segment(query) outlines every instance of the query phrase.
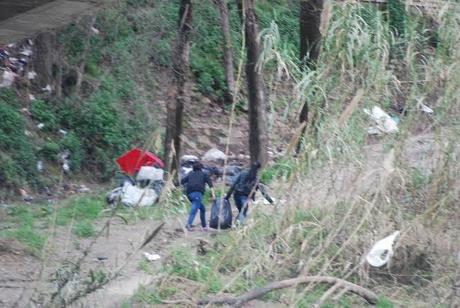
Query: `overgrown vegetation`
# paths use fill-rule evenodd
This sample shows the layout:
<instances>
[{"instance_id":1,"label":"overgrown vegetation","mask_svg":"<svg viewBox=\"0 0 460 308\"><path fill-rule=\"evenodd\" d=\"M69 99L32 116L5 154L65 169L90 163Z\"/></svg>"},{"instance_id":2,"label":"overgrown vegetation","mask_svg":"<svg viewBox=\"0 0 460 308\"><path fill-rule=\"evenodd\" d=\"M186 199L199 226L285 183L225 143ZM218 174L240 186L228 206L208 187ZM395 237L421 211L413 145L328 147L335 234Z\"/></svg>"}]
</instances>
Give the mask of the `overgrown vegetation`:
<instances>
[{"instance_id":1,"label":"overgrown vegetation","mask_svg":"<svg viewBox=\"0 0 460 308\"><path fill-rule=\"evenodd\" d=\"M293 41L280 34L289 26L272 23L263 31L264 49L262 61L269 89L279 90L270 93L275 119L283 122L295 132L297 112L304 101L310 105L310 123L300 154L292 159L292 152L264 171L263 179L275 187L278 206L269 208L261 204L251 206L251 217L241 229L217 235L204 252L194 246L176 250L163 270L166 274L155 287L141 290L133 300L154 305L166 300L195 300L222 293L240 294L270 282L305 275L322 275L339 277L371 289L380 296L377 307L440 305L452 305L459 302L451 283L458 279L456 235L459 231L456 199L458 195L459 147L455 145L458 128L459 93L458 55L460 36L451 30L459 27L460 13L457 6L438 16L436 27L417 12L407 11L396 4L389 14L370 6L347 4L325 8L325 37L316 71L303 71L299 69ZM353 307L363 305L363 300L326 285L304 285L290 290L272 292L261 300L289 306ZM368 268L364 262L364 256L375 241L388 235L395 230L401 231L391 265L382 269ZM363 109L378 105L399 120L399 132L393 135L369 136L368 129L373 124ZM421 102L435 110L431 115L421 111ZM359 102L347 109L354 97ZM182 293L183 288L194 291ZM433 33L437 43L433 45ZM289 148L285 140L283 146Z\"/></svg>"}]
</instances>

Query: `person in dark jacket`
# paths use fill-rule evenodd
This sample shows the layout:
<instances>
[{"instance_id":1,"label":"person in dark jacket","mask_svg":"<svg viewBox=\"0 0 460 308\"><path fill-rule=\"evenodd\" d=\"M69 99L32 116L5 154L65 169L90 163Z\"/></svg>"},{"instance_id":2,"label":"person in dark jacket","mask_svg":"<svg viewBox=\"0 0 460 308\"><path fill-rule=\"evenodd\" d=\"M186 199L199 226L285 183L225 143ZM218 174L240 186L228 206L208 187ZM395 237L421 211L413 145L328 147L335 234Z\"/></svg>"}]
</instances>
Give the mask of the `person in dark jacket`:
<instances>
[{"instance_id":1,"label":"person in dark jacket","mask_svg":"<svg viewBox=\"0 0 460 308\"><path fill-rule=\"evenodd\" d=\"M234 197L234 201L239 213L237 220L241 222L246 218L248 209L248 201L252 198L254 201L255 197L255 193L259 188L259 180L257 176L257 173L261 166L260 162L254 162L251 166L249 170L242 171L238 176L228 192L225 197L226 201L230 198L233 193ZM272 205L273 201L266 191L261 189L261 191L265 198L271 203Z\"/></svg>"},{"instance_id":2,"label":"person in dark jacket","mask_svg":"<svg viewBox=\"0 0 460 308\"><path fill-rule=\"evenodd\" d=\"M186 186L186 194L192 205L186 228L191 231L192 225L198 210L200 211L200 215L201 223L203 230L207 229L205 214L205 207L202 202L206 184L211 188L212 199L215 199L215 195L212 182L208 174L202 171L203 165L199 162L195 162L193 166L193 171L189 172L187 176L181 180L181 184Z\"/></svg>"}]
</instances>

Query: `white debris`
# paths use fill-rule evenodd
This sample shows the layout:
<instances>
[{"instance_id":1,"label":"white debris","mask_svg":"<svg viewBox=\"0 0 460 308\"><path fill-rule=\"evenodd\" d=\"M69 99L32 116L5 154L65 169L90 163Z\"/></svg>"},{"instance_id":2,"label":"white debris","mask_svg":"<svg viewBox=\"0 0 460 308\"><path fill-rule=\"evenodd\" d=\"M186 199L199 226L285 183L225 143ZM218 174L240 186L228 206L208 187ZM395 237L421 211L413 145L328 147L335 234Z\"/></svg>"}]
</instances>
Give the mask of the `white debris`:
<instances>
[{"instance_id":1,"label":"white debris","mask_svg":"<svg viewBox=\"0 0 460 308\"><path fill-rule=\"evenodd\" d=\"M28 71L27 77L29 80L33 80L37 75L37 73L33 71L29 72Z\"/></svg>"},{"instance_id":2,"label":"white debris","mask_svg":"<svg viewBox=\"0 0 460 308\"><path fill-rule=\"evenodd\" d=\"M380 135L381 133L381 132L377 127L373 126L371 127L369 127L367 131L369 135Z\"/></svg>"},{"instance_id":3,"label":"white debris","mask_svg":"<svg viewBox=\"0 0 460 308\"><path fill-rule=\"evenodd\" d=\"M63 135L67 135L68 132L66 130L60 129L59 128L59 133L61 133Z\"/></svg>"},{"instance_id":4,"label":"white debris","mask_svg":"<svg viewBox=\"0 0 460 308\"><path fill-rule=\"evenodd\" d=\"M62 165L62 167L65 172L69 172L70 170L70 166L68 161L66 160L65 160Z\"/></svg>"},{"instance_id":5,"label":"white debris","mask_svg":"<svg viewBox=\"0 0 460 308\"><path fill-rule=\"evenodd\" d=\"M52 90L51 86L48 84L46 87L42 88L42 91L47 92L51 92Z\"/></svg>"},{"instance_id":6,"label":"white debris","mask_svg":"<svg viewBox=\"0 0 460 308\"><path fill-rule=\"evenodd\" d=\"M15 43L12 43L7 45L9 48L12 48L16 46Z\"/></svg>"},{"instance_id":7,"label":"white debris","mask_svg":"<svg viewBox=\"0 0 460 308\"><path fill-rule=\"evenodd\" d=\"M80 185L76 188L76 190L77 192L82 193L87 193L92 191L86 186L87 185L82 184Z\"/></svg>"},{"instance_id":8,"label":"white debris","mask_svg":"<svg viewBox=\"0 0 460 308\"><path fill-rule=\"evenodd\" d=\"M431 114L434 112L433 109L432 109L424 104L423 103L419 103L419 107L421 111L426 113Z\"/></svg>"},{"instance_id":9,"label":"white debris","mask_svg":"<svg viewBox=\"0 0 460 308\"><path fill-rule=\"evenodd\" d=\"M26 56L31 56L32 54L32 50L30 48L26 48L22 50L19 54Z\"/></svg>"},{"instance_id":10,"label":"white debris","mask_svg":"<svg viewBox=\"0 0 460 308\"><path fill-rule=\"evenodd\" d=\"M0 84L0 88L5 87L9 87L13 84L16 74L8 70L5 70L3 73L2 80Z\"/></svg>"},{"instance_id":11,"label":"white debris","mask_svg":"<svg viewBox=\"0 0 460 308\"><path fill-rule=\"evenodd\" d=\"M182 173L181 171L183 177L184 177L193 170L193 168L187 167L182 167L181 169Z\"/></svg>"},{"instance_id":12,"label":"white debris","mask_svg":"<svg viewBox=\"0 0 460 308\"><path fill-rule=\"evenodd\" d=\"M145 180L155 181L159 181L163 180L164 172L162 169L157 168L149 166L144 166L142 167L141 167L138 173L136 178L138 181Z\"/></svg>"},{"instance_id":13,"label":"white debris","mask_svg":"<svg viewBox=\"0 0 460 308\"><path fill-rule=\"evenodd\" d=\"M377 125L378 130L379 130L384 133L393 133L398 132L397 122L393 119L384 111L379 107L378 106L374 106L370 112L368 109L364 109L364 112L370 116L371 118Z\"/></svg>"},{"instance_id":14,"label":"white debris","mask_svg":"<svg viewBox=\"0 0 460 308\"><path fill-rule=\"evenodd\" d=\"M144 252L143 254L145 258L149 261L156 261L161 259L161 256L157 254L151 254L147 252Z\"/></svg>"},{"instance_id":15,"label":"white debris","mask_svg":"<svg viewBox=\"0 0 460 308\"><path fill-rule=\"evenodd\" d=\"M147 188L140 188L135 186L128 182L127 181L123 187L123 193L121 201L125 206L132 207L144 207L153 205L156 201L158 197L156 193L153 189Z\"/></svg>"},{"instance_id":16,"label":"white debris","mask_svg":"<svg viewBox=\"0 0 460 308\"><path fill-rule=\"evenodd\" d=\"M31 112L27 109L29 108L22 108L20 111L25 114L30 116L31 114Z\"/></svg>"},{"instance_id":17,"label":"white debris","mask_svg":"<svg viewBox=\"0 0 460 308\"><path fill-rule=\"evenodd\" d=\"M215 148L211 149L203 155L203 161L214 162L223 162L226 158L226 157L225 153Z\"/></svg>"},{"instance_id":18,"label":"white debris","mask_svg":"<svg viewBox=\"0 0 460 308\"><path fill-rule=\"evenodd\" d=\"M37 171L42 172L44 169L43 162L41 161L37 161L37 166L36 164Z\"/></svg>"},{"instance_id":19,"label":"white debris","mask_svg":"<svg viewBox=\"0 0 460 308\"><path fill-rule=\"evenodd\" d=\"M32 40L30 39L28 39L27 42L30 46L33 46L34 44Z\"/></svg>"},{"instance_id":20,"label":"white debris","mask_svg":"<svg viewBox=\"0 0 460 308\"><path fill-rule=\"evenodd\" d=\"M92 30L93 34L97 35L101 33L100 32L97 28L93 27L91 27L91 32Z\"/></svg>"},{"instance_id":21,"label":"white debris","mask_svg":"<svg viewBox=\"0 0 460 308\"><path fill-rule=\"evenodd\" d=\"M376 267L380 267L386 264L390 259L394 253L393 249L393 245L396 238L400 233L400 231L395 231L392 235L388 236L374 244L374 245L369 252L366 257L367 262L372 266Z\"/></svg>"},{"instance_id":22,"label":"white debris","mask_svg":"<svg viewBox=\"0 0 460 308\"><path fill-rule=\"evenodd\" d=\"M199 158L197 156L193 155L183 155L180 160L182 162L190 162L199 161Z\"/></svg>"},{"instance_id":23,"label":"white debris","mask_svg":"<svg viewBox=\"0 0 460 308\"><path fill-rule=\"evenodd\" d=\"M31 137L32 135L32 133L30 131L26 130L24 132L26 136Z\"/></svg>"},{"instance_id":24,"label":"white debris","mask_svg":"<svg viewBox=\"0 0 460 308\"><path fill-rule=\"evenodd\" d=\"M32 101L36 100L36 98L33 94L29 94L29 100Z\"/></svg>"},{"instance_id":25,"label":"white debris","mask_svg":"<svg viewBox=\"0 0 460 308\"><path fill-rule=\"evenodd\" d=\"M45 125L44 123L39 123L38 125L37 123L37 128L41 130L42 129L46 126Z\"/></svg>"}]
</instances>

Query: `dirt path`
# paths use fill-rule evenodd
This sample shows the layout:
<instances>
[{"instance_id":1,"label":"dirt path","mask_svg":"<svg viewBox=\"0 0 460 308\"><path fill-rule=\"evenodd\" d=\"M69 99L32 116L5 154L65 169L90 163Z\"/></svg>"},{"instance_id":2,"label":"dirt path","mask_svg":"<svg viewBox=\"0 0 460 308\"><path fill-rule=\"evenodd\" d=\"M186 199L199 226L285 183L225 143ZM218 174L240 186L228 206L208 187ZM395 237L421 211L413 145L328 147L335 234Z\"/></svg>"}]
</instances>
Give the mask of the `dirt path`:
<instances>
[{"instance_id":1,"label":"dirt path","mask_svg":"<svg viewBox=\"0 0 460 308\"><path fill-rule=\"evenodd\" d=\"M109 230L99 237L80 240L70 232L71 226L56 228L54 235L50 236L43 264L40 259L29 254L15 241L4 241L0 243L0 306L7 307L21 306L33 302L39 307L45 307L49 305L49 300L56 291L60 288L59 298L66 301L76 297L79 292L84 289L88 280L99 273L107 273L107 277L116 276L102 287L86 295L79 294L78 299L73 301L72 306L62 302L65 306L82 307L118 307L131 298L139 287L151 284L160 277L159 273L163 263L167 260L173 248L179 245L186 245L193 249L201 239L209 237L212 232L197 231L184 233L181 225L186 218L171 218L152 241L140 250L139 248L144 241L161 222L149 219L126 224L120 218L112 218ZM144 252L160 254L161 260L145 262ZM91 246L78 271L69 270L83 255L89 246ZM140 267L141 262L148 263L150 268L148 273ZM97 224L98 230L104 226L106 219L102 219ZM41 267L43 271L40 278ZM67 279L68 283L62 283ZM70 272L72 276L68 278Z\"/></svg>"}]
</instances>

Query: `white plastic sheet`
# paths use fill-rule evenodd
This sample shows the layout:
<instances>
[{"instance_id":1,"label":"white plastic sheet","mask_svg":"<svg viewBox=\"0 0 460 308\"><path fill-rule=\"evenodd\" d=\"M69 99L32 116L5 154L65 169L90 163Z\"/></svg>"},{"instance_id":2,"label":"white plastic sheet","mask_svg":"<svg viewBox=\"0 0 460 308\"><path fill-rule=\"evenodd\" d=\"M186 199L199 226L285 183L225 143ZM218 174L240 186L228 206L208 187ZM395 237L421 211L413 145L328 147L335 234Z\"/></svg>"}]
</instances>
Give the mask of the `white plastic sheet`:
<instances>
[{"instance_id":1,"label":"white plastic sheet","mask_svg":"<svg viewBox=\"0 0 460 308\"><path fill-rule=\"evenodd\" d=\"M126 182L123 188L123 192L121 201L125 206L132 207L144 207L153 205L156 201L158 197L156 193L153 189L147 188L140 188L135 186L128 182Z\"/></svg>"},{"instance_id":2,"label":"white plastic sheet","mask_svg":"<svg viewBox=\"0 0 460 308\"><path fill-rule=\"evenodd\" d=\"M372 131L369 131L370 134L375 134L375 128L384 133L394 133L398 132L397 122L393 119L384 111L379 107L378 106L374 106L370 112L368 109L364 109L364 112L369 115L376 125L375 127L372 127Z\"/></svg>"},{"instance_id":3,"label":"white plastic sheet","mask_svg":"<svg viewBox=\"0 0 460 308\"><path fill-rule=\"evenodd\" d=\"M142 180L159 181L163 180L164 172L162 169L157 168L149 166L143 166L139 171L137 176L137 180Z\"/></svg>"},{"instance_id":4,"label":"white plastic sheet","mask_svg":"<svg viewBox=\"0 0 460 308\"><path fill-rule=\"evenodd\" d=\"M372 266L376 267L380 267L388 263L394 253L393 249L393 245L395 240L400 233L400 231L395 231L394 233L387 237L376 242L369 252L366 257L367 262Z\"/></svg>"}]
</instances>

